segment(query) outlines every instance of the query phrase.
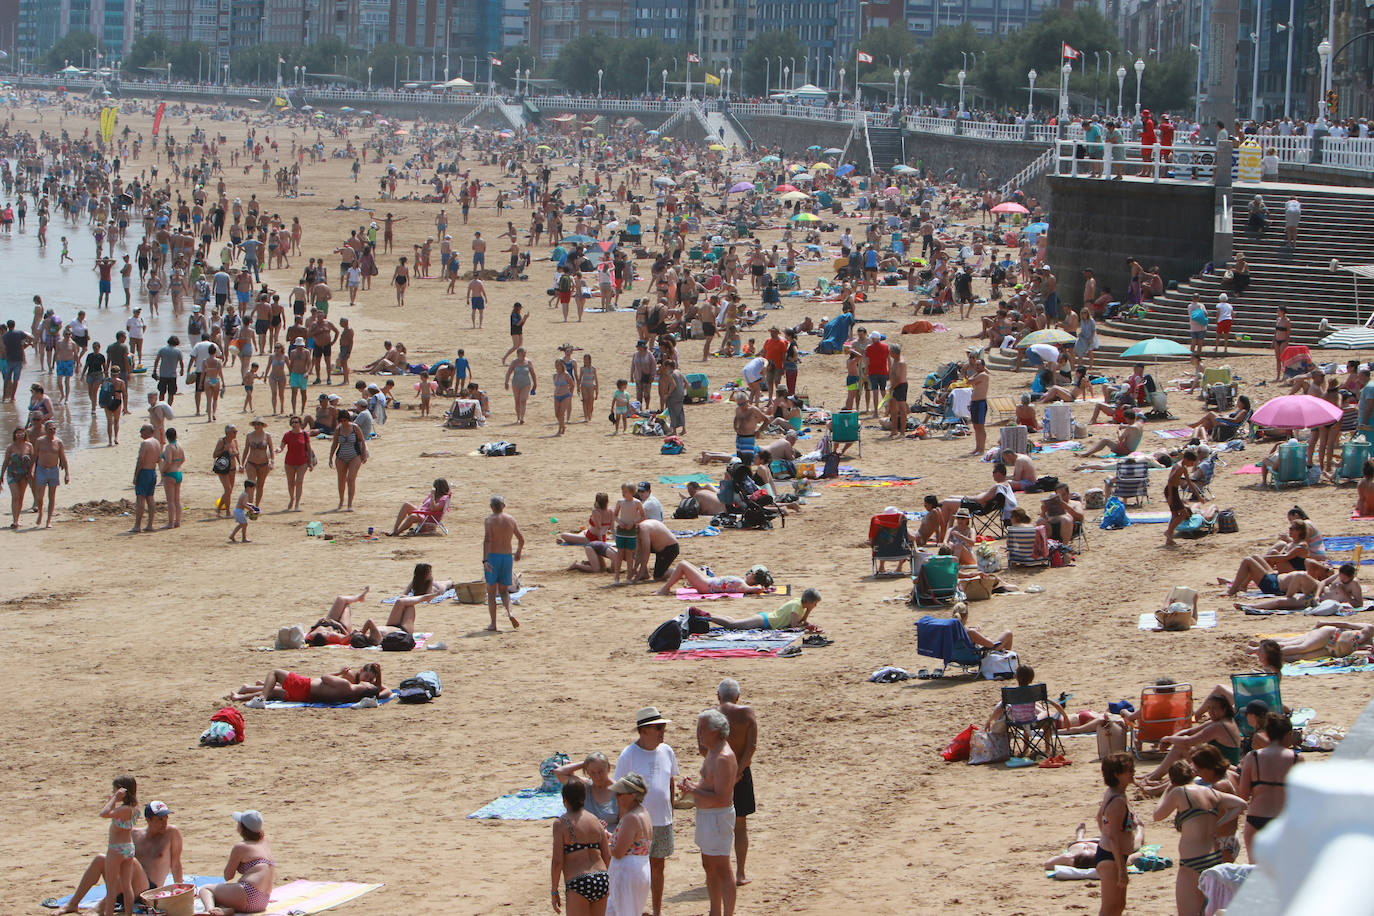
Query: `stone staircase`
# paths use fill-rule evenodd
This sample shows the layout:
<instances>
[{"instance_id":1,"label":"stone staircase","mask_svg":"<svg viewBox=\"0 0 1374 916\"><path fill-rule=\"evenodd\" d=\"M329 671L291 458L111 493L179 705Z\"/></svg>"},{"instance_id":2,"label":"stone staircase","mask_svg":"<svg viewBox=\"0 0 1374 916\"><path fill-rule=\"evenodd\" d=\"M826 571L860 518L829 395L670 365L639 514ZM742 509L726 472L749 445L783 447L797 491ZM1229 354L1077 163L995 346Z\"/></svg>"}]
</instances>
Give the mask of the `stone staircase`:
<instances>
[{"instance_id":1,"label":"stone staircase","mask_svg":"<svg viewBox=\"0 0 1374 916\"><path fill-rule=\"evenodd\" d=\"M747 152L749 146L747 140L736 130L734 122L725 114L719 111L712 110L704 114L703 121L710 142L718 142L728 149L741 153Z\"/></svg>"},{"instance_id":2,"label":"stone staircase","mask_svg":"<svg viewBox=\"0 0 1374 916\"><path fill-rule=\"evenodd\" d=\"M869 125L865 127L867 134L867 150L870 156L869 174L884 172L905 161L905 146L902 128L876 127Z\"/></svg>"}]
</instances>

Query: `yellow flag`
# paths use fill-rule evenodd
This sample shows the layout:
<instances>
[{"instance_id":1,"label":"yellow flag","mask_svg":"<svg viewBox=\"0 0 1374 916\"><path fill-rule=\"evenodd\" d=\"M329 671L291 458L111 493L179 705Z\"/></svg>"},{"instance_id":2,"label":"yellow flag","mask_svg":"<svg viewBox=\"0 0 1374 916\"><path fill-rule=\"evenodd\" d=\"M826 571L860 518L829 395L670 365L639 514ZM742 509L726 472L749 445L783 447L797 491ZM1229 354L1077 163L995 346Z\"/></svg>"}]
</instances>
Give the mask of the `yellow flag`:
<instances>
[{"instance_id":1,"label":"yellow flag","mask_svg":"<svg viewBox=\"0 0 1374 916\"><path fill-rule=\"evenodd\" d=\"M717 86L721 84L721 79L718 77L708 72L705 76L705 81L707 85L715 85Z\"/></svg>"}]
</instances>

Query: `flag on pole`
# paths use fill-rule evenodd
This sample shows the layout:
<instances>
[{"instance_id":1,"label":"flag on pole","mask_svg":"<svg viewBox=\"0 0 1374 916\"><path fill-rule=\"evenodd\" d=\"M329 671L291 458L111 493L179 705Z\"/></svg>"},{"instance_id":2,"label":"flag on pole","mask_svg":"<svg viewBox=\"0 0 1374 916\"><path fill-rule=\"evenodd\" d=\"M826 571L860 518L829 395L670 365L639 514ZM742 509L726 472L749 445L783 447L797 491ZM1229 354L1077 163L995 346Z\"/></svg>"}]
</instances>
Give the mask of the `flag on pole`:
<instances>
[{"instance_id":1,"label":"flag on pole","mask_svg":"<svg viewBox=\"0 0 1374 916\"><path fill-rule=\"evenodd\" d=\"M689 63L700 63L700 58L697 54L693 53L688 53L687 59Z\"/></svg>"},{"instance_id":2,"label":"flag on pole","mask_svg":"<svg viewBox=\"0 0 1374 916\"><path fill-rule=\"evenodd\" d=\"M718 77L708 72L705 76L705 81L707 85L717 86L721 85L721 79Z\"/></svg>"},{"instance_id":3,"label":"flag on pole","mask_svg":"<svg viewBox=\"0 0 1374 916\"><path fill-rule=\"evenodd\" d=\"M279 55L278 62L280 64L284 64L286 63L283 57Z\"/></svg>"},{"instance_id":4,"label":"flag on pole","mask_svg":"<svg viewBox=\"0 0 1374 916\"><path fill-rule=\"evenodd\" d=\"M1075 60L1082 58L1082 53L1075 49L1065 41L1062 45L1062 59Z\"/></svg>"},{"instance_id":5,"label":"flag on pole","mask_svg":"<svg viewBox=\"0 0 1374 916\"><path fill-rule=\"evenodd\" d=\"M857 62L871 64L875 61L872 55L863 51L857 51Z\"/></svg>"},{"instance_id":6,"label":"flag on pole","mask_svg":"<svg viewBox=\"0 0 1374 916\"><path fill-rule=\"evenodd\" d=\"M490 61L493 66L503 66L503 63L501 59L493 57L491 57Z\"/></svg>"}]
</instances>

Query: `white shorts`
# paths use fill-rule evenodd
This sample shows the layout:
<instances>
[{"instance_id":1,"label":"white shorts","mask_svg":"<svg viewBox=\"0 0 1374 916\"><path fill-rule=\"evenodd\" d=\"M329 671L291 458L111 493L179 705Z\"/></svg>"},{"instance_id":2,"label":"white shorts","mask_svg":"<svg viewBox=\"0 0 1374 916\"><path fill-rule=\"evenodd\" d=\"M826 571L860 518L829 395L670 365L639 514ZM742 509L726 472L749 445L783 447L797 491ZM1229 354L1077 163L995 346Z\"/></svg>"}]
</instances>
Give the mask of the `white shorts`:
<instances>
[{"instance_id":1,"label":"white shorts","mask_svg":"<svg viewBox=\"0 0 1374 916\"><path fill-rule=\"evenodd\" d=\"M712 809L696 809L696 822L694 839L702 855L713 856L728 856L732 854L736 815L733 805L724 808Z\"/></svg>"}]
</instances>

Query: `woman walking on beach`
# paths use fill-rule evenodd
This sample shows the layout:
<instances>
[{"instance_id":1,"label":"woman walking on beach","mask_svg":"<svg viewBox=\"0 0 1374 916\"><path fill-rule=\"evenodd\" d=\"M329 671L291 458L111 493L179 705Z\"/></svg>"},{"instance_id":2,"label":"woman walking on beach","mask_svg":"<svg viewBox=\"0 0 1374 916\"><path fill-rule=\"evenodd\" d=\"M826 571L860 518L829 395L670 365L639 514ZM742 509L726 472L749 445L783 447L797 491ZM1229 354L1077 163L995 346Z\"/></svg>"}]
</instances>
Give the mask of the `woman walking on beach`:
<instances>
[{"instance_id":1,"label":"woman walking on beach","mask_svg":"<svg viewBox=\"0 0 1374 916\"><path fill-rule=\"evenodd\" d=\"M336 468L339 494L339 510L352 511L358 473L368 458L367 446L357 426L353 424L351 411L340 411L338 419L338 424L335 430L329 458L330 467ZM347 506L345 510L345 495L347 500Z\"/></svg>"},{"instance_id":2,"label":"woman walking on beach","mask_svg":"<svg viewBox=\"0 0 1374 916\"><path fill-rule=\"evenodd\" d=\"M236 426L230 424L225 427L224 434L217 442L213 450L213 458L212 471L219 477L223 490L222 496L216 503L217 517L229 517L234 500L233 491L240 460L240 453Z\"/></svg>"},{"instance_id":3,"label":"woman walking on beach","mask_svg":"<svg viewBox=\"0 0 1374 916\"><path fill-rule=\"evenodd\" d=\"M164 528L171 529L181 527L182 507L181 491L183 480L183 469L186 458L185 452L179 443L177 433L173 427L165 430L166 441L161 454L161 472L167 506L168 521Z\"/></svg>"},{"instance_id":4,"label":"woman walking on beach","mask_svg":"<svg viewBox=\"0 0 1374 916\"><path fill-rule=\"evenodd\" d=\"M274 464L274 452L272 439L266 428L266 421L255 417L251 422L252 431L245 437L242 467L247 479L255 482L255 498L259 507L263 505L265 494L265 482Z\"/></svg>"},{"instance_id":5,"label":"woman walking on beach","mask_svg":"<svg viewBox=\"0 0 1374 916\"><path fill-rule=\"evenodd\" d=\"M405 298L406 288L410 278L410 270L407 264L407 258L402 255L395 270L392 282L396 290L396 298L398 307L405 306Z\"/></svg>"},{"instance_id":6,"label":"woman walking on beach","mask_svg":"<svg viewBox=\"0 0 1374 916\"><path fill-rule=\"evenodd\" d=\"M571 414L574 380L567 370L567 365L561 360L556 360L553 380L554 390L554 405L555 419L559 427L557 435L561 436L566 432L567 424Z\"/></svg>"},{"instance_id":7,"label":"woman walking on beach","mask_svg":"<svg viewBox=\"0 0 1374 916\"><path fill-rule=\"evenodd\" d=\"M592 365L592 357L585 353L579 375L579 381L584 417L584 422L590 422L595 410L596 402L599 395L599 381L596 368Z\"/></svg>"},{"instance_id":8,"label":"woman walking on beach","mask_svg":"<svg viewBox=\"0 0 1374 916\"><path fill-rule=\"evenodd\" d=\"M530 315L523 313L523 305L517 301L513 306L510 316L510 335L513 343L503 356L501 361L503 365L513 352L523 353L523 329Z\"/></svg>"},{"instance_id":9,"label":"woman walking on beach","mask_svg":"<svg viewBox=\"0 0 1374 916\"><path fill-rule=\"evenodd\" d=\"M505 388L513 392L517 422L521 424L525 423L525 412L529 396L536 393L537 381L533 365L526 357L526 349L521 347L516 350L516 358L510 362L505 379Z\"/></svg>"},{"instance_id":10,"label":"woman walking on beach","mask_svg":"<svg viewBox=\"0 0 1374 916\"><path fill-rule=\"evenodd\" d=\"M300 505L303 489L303 483L306 472L313 469L317 461L313 448L311 436L305 431L303 418L293 415L289 420L290 430L281 436L277 453L285 452L284 465L288 488L288 504L285 511L300 511Z\"/></svg>"},{"instance_id":11,"label":"woman walking on beach","mask_svg":"<svg viewBox=\"0 0 1374 916\"><path fill-rule=\"evenodd\" d=\"M4 477L10 488L12 508L12 523L9 527L14 530L19 530L19 517L23 510L25 494L30 484L33 473L34 459L34 450L24 427L16 427L12 433L12 444L6 449L3 461L0 465L0 476Z\"/></svg>"}]
</instances>

